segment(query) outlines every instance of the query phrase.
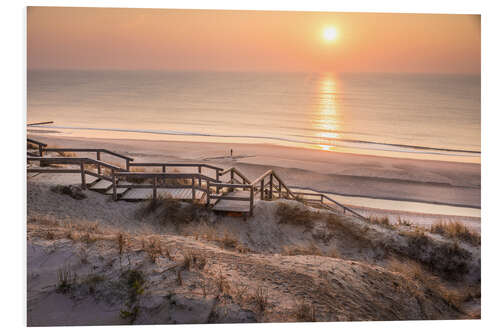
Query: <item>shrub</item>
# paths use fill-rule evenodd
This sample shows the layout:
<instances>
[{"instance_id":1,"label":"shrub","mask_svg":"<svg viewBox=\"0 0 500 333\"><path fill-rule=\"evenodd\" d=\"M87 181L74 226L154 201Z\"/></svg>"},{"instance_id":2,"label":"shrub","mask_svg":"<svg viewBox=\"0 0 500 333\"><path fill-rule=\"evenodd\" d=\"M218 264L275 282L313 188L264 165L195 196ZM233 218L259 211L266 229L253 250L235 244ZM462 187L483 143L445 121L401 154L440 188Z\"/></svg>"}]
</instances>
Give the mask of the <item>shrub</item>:
<instances>
[{"instance_id":1,"label":"shrub","mask_svg":"<svg viewBox=\"0 0 500 333\"><path fill-rule=\"evenodd\" d=\"M55 193L67 195L73 198L73 199L80 200L87 198L86 194L84 193L83 192L80 186L72 185L65 186L61 185L56 185L51 187L51 191Z\"/></svg>"},{"instance_id":2,"label":"shrub","mask_svg":"<svg viewBox=\"0 0 500 333\"><path fill-rule=\"evenodd\" d=\"M481 236L477 233L470 230L462 223L458 222L450 222L446 223L442 221L431 225L430 232L442 235L449 238L465 241L473 245L477 246L481 244Z\"/></svg>"},{"instance_id":3,"label":"shrub","mask_svg":"<svg viewBox=\"0 0 500 333\"><path fill-rule=\"evenodd\" d=\"M291 205L287 203L280 202L277 207L276 214L278 218L278 223L283 224L287 224L299 226L303 226L309 229L312 228L314 215L308 208L303 205Z\"/></svg>"}]
</instances>

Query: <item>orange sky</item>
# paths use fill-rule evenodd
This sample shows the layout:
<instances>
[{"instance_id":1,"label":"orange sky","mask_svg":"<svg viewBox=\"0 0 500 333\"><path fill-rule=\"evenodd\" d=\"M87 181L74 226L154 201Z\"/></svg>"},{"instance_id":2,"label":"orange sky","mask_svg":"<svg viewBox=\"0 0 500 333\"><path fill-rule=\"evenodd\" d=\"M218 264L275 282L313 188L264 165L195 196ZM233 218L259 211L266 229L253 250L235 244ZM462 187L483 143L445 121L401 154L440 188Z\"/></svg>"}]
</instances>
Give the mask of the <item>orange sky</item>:
<instances>
[{"instance_id":1,"label":"orange sky","mask_svg":"<svg viewBox=\"0 0 500 333\"><path fill-rule=\"evenodd\" d=\"M28 69L152 69L185 70L262 71L398 72L465 73L480 73L480 15L394 14L243 11L82 8L29 7L27 16L28 28ZM339 36L334 42L326 42L323 38L324 27L336 27Z\"/></svg>"}]
</instances>

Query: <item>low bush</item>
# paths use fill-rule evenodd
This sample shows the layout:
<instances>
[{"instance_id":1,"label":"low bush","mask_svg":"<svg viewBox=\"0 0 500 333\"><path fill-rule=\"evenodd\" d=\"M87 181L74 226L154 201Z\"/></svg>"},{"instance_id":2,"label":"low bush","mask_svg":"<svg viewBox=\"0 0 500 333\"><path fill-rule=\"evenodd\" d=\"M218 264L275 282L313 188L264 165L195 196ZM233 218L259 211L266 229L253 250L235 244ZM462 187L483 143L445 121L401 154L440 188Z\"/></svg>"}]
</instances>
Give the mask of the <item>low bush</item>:
<instances>
[{"instance_id":1,"label":"low bush","mask_svg":"<svg viewBox=\"0 0 500 333\"><path fill-rule=\"evenodd\" d=\"M475 246L481 245L481 238L480 234L472 231L467 228L463 223L457 222L450 222L446 223L442 221L431 225L430 232L442 235L449 238L460 240L467 242Z\"/></svg>"}]
</instances>

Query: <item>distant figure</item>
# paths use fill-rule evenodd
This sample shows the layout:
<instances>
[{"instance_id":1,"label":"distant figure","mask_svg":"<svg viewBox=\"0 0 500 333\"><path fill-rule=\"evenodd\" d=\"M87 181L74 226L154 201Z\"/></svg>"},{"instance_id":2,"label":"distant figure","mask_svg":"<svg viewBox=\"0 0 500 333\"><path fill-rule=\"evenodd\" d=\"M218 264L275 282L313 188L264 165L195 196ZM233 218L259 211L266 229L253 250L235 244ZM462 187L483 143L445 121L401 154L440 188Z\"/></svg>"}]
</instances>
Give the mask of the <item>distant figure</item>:
<instances>
[{"instance_id":1,"label":"distant figure","mask_svg":"<svg viewBox=\"0 0 500 333\"><path fill-rule=\"evenodd\" d=\"M233 155L233 149L230 149L230 154L232 158Z\"/></svg>"}]
</instances>

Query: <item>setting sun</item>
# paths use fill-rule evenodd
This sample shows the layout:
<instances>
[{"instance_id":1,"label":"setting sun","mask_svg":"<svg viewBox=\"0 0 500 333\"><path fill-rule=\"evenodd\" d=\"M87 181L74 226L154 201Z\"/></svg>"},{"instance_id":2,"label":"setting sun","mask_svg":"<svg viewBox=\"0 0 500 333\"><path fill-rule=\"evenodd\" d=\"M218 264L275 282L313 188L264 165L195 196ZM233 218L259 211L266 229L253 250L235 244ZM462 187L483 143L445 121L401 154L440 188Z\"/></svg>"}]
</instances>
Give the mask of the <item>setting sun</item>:
<instances>
[{"instance_id":1,"label":"setting sun","mask_svg":"<svg viewBox=\"0 0 500 333\"><path fill-rule=\"evenodd\" d=\"M338 34L336 29L333 27L327 27L329 28L325 28L323 32L323 38L327 41L332 41L336 39Z\"/></svg>"}]
</instances>

